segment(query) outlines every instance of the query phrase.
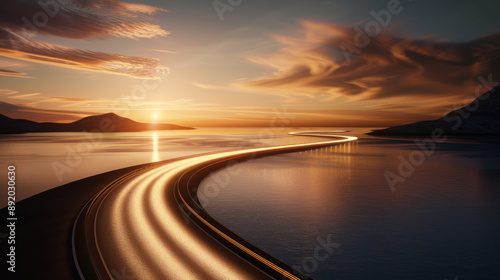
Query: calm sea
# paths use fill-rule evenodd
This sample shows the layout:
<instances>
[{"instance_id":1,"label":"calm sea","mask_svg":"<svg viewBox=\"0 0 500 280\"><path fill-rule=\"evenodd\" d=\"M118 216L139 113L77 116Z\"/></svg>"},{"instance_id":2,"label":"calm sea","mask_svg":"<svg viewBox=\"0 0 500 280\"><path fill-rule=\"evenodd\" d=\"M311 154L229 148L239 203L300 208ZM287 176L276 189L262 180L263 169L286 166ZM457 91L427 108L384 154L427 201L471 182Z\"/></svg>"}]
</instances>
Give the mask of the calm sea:
<instances>
[{"instance_id":1,"label":"calm sea","mask_svg":"<svg viewBox=\"0 0 500 280\"><path fill-rule=\"evenodd\" d=\"M77 180L108 171L135 165L202 153L269 145L283 144L308 141L299 137L289 137L284 129L276 130L269 133L270 129L252 128L200 128L195 130L190 130L124 133L108 133L104 134L88 133L32 133L13 135L0 135L0 170L7 170L8 165L14 165L16 169L16 197L18 201L55 187ZM6 186L7 180L4 175L0 182ZM5 207L8 201L0 201L0 207ZM5 187L0 192L6 194Z\"/></svg>"},{"instance_id":2,"label":"calm sea","mask_svg":"<svg viewBox=\"0 0 500 280\"><path fill-rule=\"evenodd\" d=\"M272 156L240 164L238 174L227 177L222 169L204 181L199 191L210 195L206 208L209 213L229 228L256 245L317 279L500 279L500 146L498 138L475 139L471 138L448 140L421 158L415 156L419 148L412 139L403 138L395 139L365 136L366 128L339 128L352 131L346 134L361 137L357 142L305 152ZM104 135L76 133L43 133L0 136L0 157L4 171L11 164L17 166L17 200L23 199L63 184L103 172L138 164L209 152L260 146L312 142L319 139L311 137L288 136L290 129L274 131L256 128L205 128L189 131L170 131L108 134ZM391 187L384 175L389 173L400 179ZM419 164L404 165L401 175L397 167L409 160ZM206 187L220 185L215 191ZM0 208L7 204L1 200Z\"/></svg>"},{"instance_id":3,"label":"calm sea","mask_svg":"<svg viewBox=\"0 0 500 280\"><path fill-rule=\"evenodd\" d=\"M210 214L227 227L257 246L317 279L399 279L403 280L416 279L456 280L475 279L500 279L500 139L496 138L450 140L436 146L433 153L430 144L424 157L412 139L376 138L362 135L363 130L358 129L350 133L361 137L357 142L334 147L264 158L241 164L238 174L230 177L223 169L204 180L199 192L210 198L205 206ZM392 189L383 174L402 176ZM397 170L403 163L402 174Z\"/></svg>"}]
</instances>

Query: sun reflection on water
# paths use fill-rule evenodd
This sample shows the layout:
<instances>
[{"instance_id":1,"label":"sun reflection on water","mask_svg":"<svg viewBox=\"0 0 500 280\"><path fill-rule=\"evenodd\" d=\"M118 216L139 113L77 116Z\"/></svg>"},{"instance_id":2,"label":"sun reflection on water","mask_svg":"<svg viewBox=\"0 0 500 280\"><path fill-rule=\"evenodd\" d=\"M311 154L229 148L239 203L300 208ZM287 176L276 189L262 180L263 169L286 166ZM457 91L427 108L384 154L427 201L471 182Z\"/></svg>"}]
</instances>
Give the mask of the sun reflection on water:
<instances>
[{"instance_id":1,"label":"sun reflection on water","mask_svg":"<svg viewBox=\"0 0 500 280\"><path fill-rule=\"evenodd\" d=\"M160 159L158 147L158 134L155 130L152 135L152 141L153 145L152 150L152 162L156 162L160 161Z\"/></svg>"}]
</instances>

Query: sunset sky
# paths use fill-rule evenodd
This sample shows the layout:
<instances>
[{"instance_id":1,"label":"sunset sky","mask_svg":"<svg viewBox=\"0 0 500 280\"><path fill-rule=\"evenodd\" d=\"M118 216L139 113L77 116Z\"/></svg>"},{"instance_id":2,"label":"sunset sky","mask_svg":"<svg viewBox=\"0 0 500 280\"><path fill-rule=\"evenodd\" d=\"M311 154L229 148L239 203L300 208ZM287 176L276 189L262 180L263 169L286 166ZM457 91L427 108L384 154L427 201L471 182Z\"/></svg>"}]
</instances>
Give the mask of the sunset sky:
<instances>
[{"instance_id":1,"label":"sunset sky","mask_svg":"<svg viewBox=\"0 0 500 280\"><path fill-rule=\"evenodd\" d=\"M498 17L499 0L483 1L422 1L371 0L353 1L245 0L232 8L227 0L153 1L122 2L114 0L55 1L1 0L0 5L0 112L12 118L25 118L37 121L69 122L91 114L113 112L142 122L153 122L156 114L160 122L192 126L267 126L275 114L286 110L291 126L386 126L439 117L472 95L480 84L478 76L500 81L500 21ZM373 25L374 14L391 16L390 20L381 16L387 26ZM347 59L344 54L346 45L357 50ZM372 28L373 36L366 35L366 26L379 26L379 30ZM359 29L369 41L360 44Z\"/></svg>"}]
</instances>

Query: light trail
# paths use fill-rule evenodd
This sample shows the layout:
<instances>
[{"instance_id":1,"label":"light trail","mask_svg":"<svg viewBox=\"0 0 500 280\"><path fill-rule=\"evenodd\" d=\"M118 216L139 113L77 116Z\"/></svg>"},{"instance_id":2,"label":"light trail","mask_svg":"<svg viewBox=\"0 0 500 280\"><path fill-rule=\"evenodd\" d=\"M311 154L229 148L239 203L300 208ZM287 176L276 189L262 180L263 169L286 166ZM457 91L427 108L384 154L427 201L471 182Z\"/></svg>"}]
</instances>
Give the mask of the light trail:
<instances>
[{"instance_id":1,"label":"light trail","mask_svg":"<svg viewBox=\"0 0 500 280\"><path fill-rule=\"evenodd\" d=\"M354 141L356 137L301 132L292 134L307 136L334 137L341 139L312 143L250 149L197 156L171 161L132 172L116 180L87 203L77 219L73 232L73 247L75 260L80 276L84 279L113 279L127 276L139 279L309 279L306 275L300 273L252 245L231 232L208 215L198 201L196 195L196 190L202 179L211 172L222 167L230 161L244 161L245 159L304 150ZM83 227L83 235L79 233Z\"/></svg>"}]
</instances>

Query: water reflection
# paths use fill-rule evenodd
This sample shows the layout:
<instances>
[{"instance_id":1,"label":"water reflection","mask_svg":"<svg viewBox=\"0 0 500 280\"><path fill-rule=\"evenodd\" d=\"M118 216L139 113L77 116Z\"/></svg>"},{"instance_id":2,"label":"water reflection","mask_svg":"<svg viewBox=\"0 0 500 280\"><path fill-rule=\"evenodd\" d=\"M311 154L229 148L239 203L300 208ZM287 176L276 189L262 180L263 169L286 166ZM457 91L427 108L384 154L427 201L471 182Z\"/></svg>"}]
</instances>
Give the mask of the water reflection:
<instances>
[{"instance_id":1,"label":"water reflection","mask_svg":"<svg viewBox=\"0 0 500 280\"><path fill-rule=\"evenodd\" d=\"M179 131L175 130L113 133L107 134L72 132L50 133L35 133L4 135L0 135L0 162L15 164L21 173L16 182L24 187L18 190L15 197L18 201L47 190L67 183L100 173L135 165L185 156L245 147L250 148L265 144L259 140L258 134L261 128L199 128L194 130L187 130ZM317 137L297 137L288 135L288 129L276 134L274 145L297 144L318 141ZM84 153L77 153L81 160L78 166L70 166L67 162L68 158L77 152L78 146L92 144L92 150ZM71 167L71 171L58 176L52 167L55 162ZM6 201L0 201L0 208L7 206ZM269 139L264 142L269 143Z\"/></svg>"},{"instance_id":2,"label":"water reflection","mask_svg":"<svg viewBox=\"0 0 500 280\"><path fill-rule=\"evenodd\" d=\"M277 178L276 182L277 186L283 183L279 181L282 175L290 179L296 176L304 176L299 174L306 174L311 177L310 181L315 181L320 180L315 184L310 186L308 193L317 193L319 196L324 191L320 188L315 186L321 186L326 185L320 181L324 178L325 169L336 181L341 181L346 182L346 186L350 186L353 178L356 167L358 147L358 141L354 141L352 142L310 150L298 153L298 157L294 157L295 159L299 158L302 163L299 168L300 172L297 172L296 168L291 168L287 169L289 174L274 174L274 178Z\"/></svg>"},{"instance_id":3,"label":"water reflection","mask_svg":"<svg viewBox=\"0 0 500 280\"><path fill-rule=\"evenodd\" d=\"M160 159L158 147L158 134L155 130L155 132L153 132L152 137L153 146L152 151L152 162L156 162L160 161Z\"/></svg>"},{"instance_id":4,"label":"water reflection","mask_svg":"<svg viewBox=\"0 0 500 280\"><path fill-rule=\"evenodd\" d=\"M230 182L211 200L206 209L215 219L248 241L291 265L299 265L310 256L316 246L318 237L330 235L333 241L343 245L321 264L312 276L317 279L446 279L444 272L458 268L471 279L499 279L500 271L497 264L499 259L498 233L500 229L499 209L500 193L498 189L498 164L500 145L469 144L465 143L440 145L434 155L392 193L383 175L386 170L397 170L400 156L406 156L415 148L404 143L396 145L394 140L384 142L362 137L360 141L296 153L256 159L250 163L238 164L238 174L230 178ZM474 152L474 156L460 156ZM222 178L215 173L213 178ZM199 191L203 191L204 180Z\"/></svg>"}]
</instances>

